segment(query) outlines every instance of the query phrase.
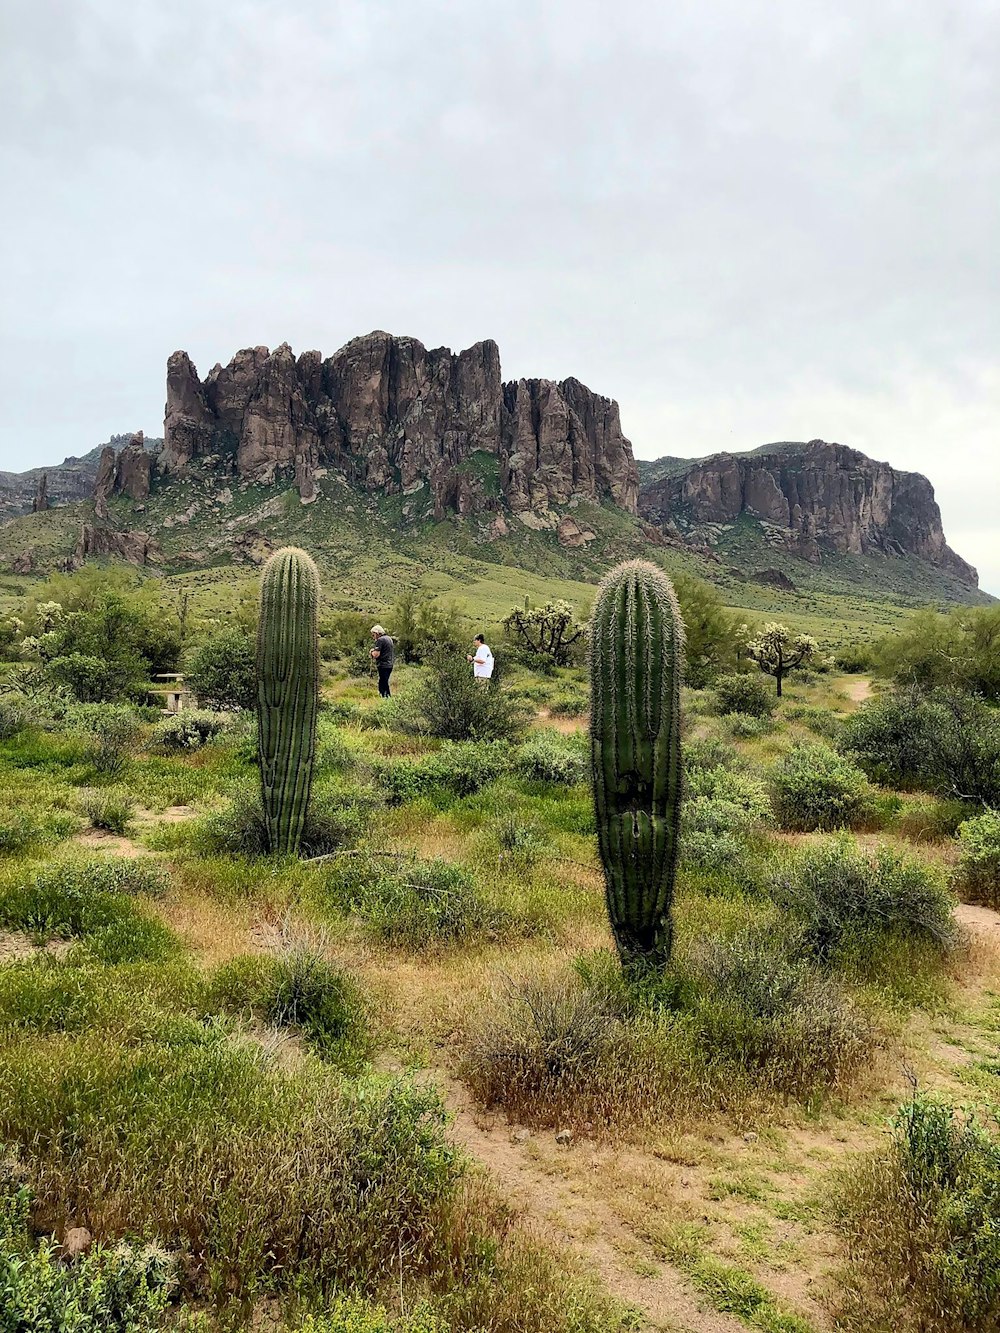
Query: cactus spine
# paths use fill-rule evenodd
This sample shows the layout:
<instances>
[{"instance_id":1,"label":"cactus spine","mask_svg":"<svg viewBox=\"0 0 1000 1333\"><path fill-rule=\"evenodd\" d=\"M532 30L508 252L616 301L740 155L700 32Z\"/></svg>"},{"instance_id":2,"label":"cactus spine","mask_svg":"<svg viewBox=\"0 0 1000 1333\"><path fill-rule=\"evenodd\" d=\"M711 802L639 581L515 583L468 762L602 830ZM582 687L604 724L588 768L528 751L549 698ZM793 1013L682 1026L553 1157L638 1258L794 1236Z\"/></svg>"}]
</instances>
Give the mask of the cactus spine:
<instances>
[{"instance_id":1,"label":"cactus spine","mask_svg":"<svg viewBox=\"0 0 1000 1333\"><path fill-rule=\"evenodd\" d=\"M608 913L619 955L625 967L665 965L673 943L671 913L678 846L682 774L680 738L680 689L685 631L670 579L649 561L633 560L615 567L601 583L590 627L591 735L593 786L599 850L604 870Z\"/></svg>"},{"instance_id":2,"label":"cactus spine","mask_svg":"<svg viewBox=\"0 0 1000 1333\"><path fill-rule=\"evenodd\" d=\"M265 564L262 579L256 656L259 758L262 799L269 849L277 853L297 853L305 824L312 783L319 682L318 616L319 580L315 564L306 552L292 547L277 550Z\"/></svg>"}]
</instances>

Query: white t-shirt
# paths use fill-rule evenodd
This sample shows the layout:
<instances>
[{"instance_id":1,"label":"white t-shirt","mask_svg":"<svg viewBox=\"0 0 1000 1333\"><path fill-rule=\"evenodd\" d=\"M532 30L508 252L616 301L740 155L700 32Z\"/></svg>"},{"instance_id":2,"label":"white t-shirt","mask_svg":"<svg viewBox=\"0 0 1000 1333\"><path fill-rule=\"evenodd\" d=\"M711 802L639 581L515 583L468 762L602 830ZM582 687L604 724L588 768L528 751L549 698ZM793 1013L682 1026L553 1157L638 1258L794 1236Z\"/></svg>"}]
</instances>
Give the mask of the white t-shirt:
<instances>
[{"instance_id":1,"label":"white t-shirt","mask_svg":"<svg viewBox=\"0 0 1000 1333\"><path fill-rule=\"evenodd\" d=\"M488 679L492 677L494 666L494 657L490 648L486 644L481 644L477 647L473 665L475 677Z\"/></svg>"}]
</instances>

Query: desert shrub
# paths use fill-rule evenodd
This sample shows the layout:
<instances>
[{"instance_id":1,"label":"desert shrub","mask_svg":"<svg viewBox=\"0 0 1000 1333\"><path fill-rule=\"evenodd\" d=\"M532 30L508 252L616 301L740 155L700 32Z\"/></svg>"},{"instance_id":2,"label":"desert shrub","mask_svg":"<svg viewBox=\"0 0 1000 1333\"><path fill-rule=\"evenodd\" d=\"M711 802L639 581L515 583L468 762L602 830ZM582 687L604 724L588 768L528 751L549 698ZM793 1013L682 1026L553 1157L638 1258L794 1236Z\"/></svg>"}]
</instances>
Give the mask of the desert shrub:
<instances>
[{"instance_id":1,"label":"desert shrub","mask_svg":"<svg viewBox=\"0 0 1000 1333\"><path fill-rule=\"evenodd\" d=\"M468 742L446 742L437 752L415 759L405 759L386 765L381 774L381 780L391 801L397 803L413 800L436 791L442 791L459 798L472 795L502 776L509 769L509 751L507 746L497 743Z\"/></svg>"},{"instance_id":2,"label":"desert shrub","mask_svg":"<svg viewBox=\"0 0 1000 1333\"><path fill-rule=\"evenodd\" d=\"M235 627L219 630L195 649L186 662L185 684L191 689L202 706L221 711L250 710L256 707L255 643L252 635L243 629Z\"/></svg>"},{"instance_id":3,"label":"desert shrub","mask_svg":"<svg viewBox=\"0 0 1000 1333\"><path fill-rule=\"evenodd\" d=\"M834 663L840 671L850 674L860 674L872 671L876 665L876 655L872 647L865 645L855 645L838 649L834 657Z\"/></svg>"},{"instance_id":4,"label":"desert shrub","mask_svg":"<svg viewBox=\"0 0 1000 1333\"><path fill-rule=\"evenodd\" d=\"M282 1028L288 1028L301 1032L319 1053L342 1069L357 1070L371 1048L365 1004L355 982L313 948L300 943L273 957L247 956L234 959L220 967L211 981L205 1003L210 1012L217 1007Z\"/></svg>"},{"instance_id":5,"label":"desert shrub","mask_svg":"<svg viewBox=\"0 0 1000 1333\"><path fill-rule=\"evenodd\" d=\"M451 1326L426 1306L419 1306L402 1314L390 1314L384 1306L356 1297L338 1297L324 1314L308 1316L303 1324L294 1333L449 1333Z\"/></svg>"},{"instance_id":6,"label":"desert shrub","mask_svg":"<svg viewBox=\"0 0 1000 1333\"><path fill-rule=\"evenodd\" d=\"M8 740L20 733L28 724L28 716L27 711L23 705L11 699L0 696L0 742Z\"/></svg>"},{"instance_id":7,"label":"desert shrub","mask_svg":"<svg viewBox=\"0 0 1000 1333\"><path fill-rule=\"evenodd\" d=\"M323 855L356 845L369 823L376 804L372 793L361 787L349 790L338 788L313 788L300 846L300 855L307 858ZM224 809L206 817L195 832L194 841L198 851L249 856L268 855L269 844L259 790L255 787L237 794Z\"/></svg>"},{"instance_id":8,"label":"desert shrub","mask_svg":"<svg viewBox=\"0 0 1000 1333\"><path fill-rule=\"evenodd\" d=\"M550 851L550 844L538 825L526 821L514 811L507 811L497 816L487 827L485 833L487 847L494 848L497 862L515 867L523 872L535 865Z\"/></svg>"},{"instance_id":9,"label":"desert shrub","mask_svg":"<svg viewBox=\"0 0 1000 1333\"><path fill-rule=\"evenodd\" d=\"M736 618L724 606L718 592L710 583L682 571L671 573L671 581L678 599L685 628L685 676L691 687L702 688L709 684L723 671L732 670L735 664L738 639L738 624Z\"/></svg>"},{"instance_id":10,"label":"desert shrub","mask_svg":"<svg viewBox=\"0 0 1000 1333\"><path fill-rule=\"evenodd\" d=\"M981 815L965 821L958 830L959 853L958 873L959 881L969 894L995 908L1000 907L1000 811L990 810Z\"/></svg>"},{"instance_id":11,"label":"desert shrub","mask_svg":"<svg viewBox=\"0 0 1000 1333\"><path fill-rule=\"evenodd\" d=\"M771 717L774 707L774 695L763 678L759 674L741 673L719 676L713 684L717 711L722 715L739 714L757 718Z\"/></svg>"},{"instance_id":12,"label":"desert shrub","mask_svg":"<svg viewBox=\"0 0 1000 1333\"><path fill-rule=\"evenodd\" d=\"M882 941L889 934L944 949L954 941L953 899L940 873L920 858L904 855L889 847L862 848L847 836L828 840L787 863L776 875L771 891L779 905L792 912L803 926L802 944L810 955L827 964L848 950L877 963Z\"/></svg>"},{"instance_id":13,"label":"desert shrub","mask_svg":"<svg viewBox=\"0 0 1000 1333\"><path fill-rule=\"evenodd\" d=\"M421 725L429 734L446 740L507 741L517 739L524 729L525 721L523 706L498 682L484 684L475 680L467 663L458 655L438 657L431 665L415 694L413 706Z\"/></svg>"},{"instance_id":14,"label":"desert shrub","mask_svg":"<svg viewBox=\"0 0 1000 1333\"><path fill-rule=\"evenodd\" d=\"M109 788L92 788L83 793L80 800L81 810L93 828L107 831L120 835L125 835L129 829L136 806L135 799L124 789L119 786Z\"/></svg>"},{"instance_id":15,"label":"desert shrub","mask_svg":"<svg viewBox=\"0 0 1000 1333\"><path fill-rule=\"evenodd\" d=\"M109 1249L97 1246L70 1265L61 1261L60 1247L51 1239L35 1238L30 1226L32 1194L11 1163L0 1163L0 1325L6 1333L126 1333L150 1333L163 1327L163 1317L175 1280L175 1260L158 1246L119 1245Z\"/></svg>"},{"instance_id":16,"label":"desert shrub","mask_svg":"<svg viewBox=\"0 0 1000 1333\"><path fill-rule=\"evenodd\" d=\"M47 1216L62 1216L67 1200L81 1200L81 1220L98 1234L155 1235L187 1252L186 1282L223 1303L232 1299L247 1302L263 1287L287 1290L311 1283L324 1289L374 1286L402 1253L418 1273L432 1258L443 1209L454 1196L462 1166L442 1136L443 1109L434 1089L375 1077L355 1083L315 1062L293 1072L267 1069L259 1050L206 1029L186 1042L121 1044L99 1032L75 1038L22 1036L6 1043L0 1062L0 1139L17 1147L29 1144L39 1204Z\"/></svg>"},{"instance_id":17,"label":"desert shrub","mask_svg":"<svg viewBox=\"0 0 1000 1333\"><path fill-rule=\"evenodd\" d=\"M727 734L734 739L740 739L745 740L756 739L771 733L775 730L775 723L772 717L756 717L741 713L725 715L724 723Z\"/></svg>"},{"instance_id":18,"label":"desert shrub","mask_svg":"<svg viewBox=\"0 0 1000 1333\"><path fill-rule=\"evenodd\" d=\"M458 608L454 603L439 604L433 598L414 590L407 590L401 596L390 613L387 622L391 627L399 661L410 663L425 662L443 649L456 652L467 637ZM364 640L366 648L370 647L369 624L365 626Z\"/></svg>"},{"instance_id":19,"label":"desert shrub","mask_svg":"<svg viewBox=\"0 0 1000 1333\"><path fill-rule=\"evenodd\" d=\"M549 702L549 709L552 716L574 718L582 716L588 712L589 701L586 692L582 691L578 693L565 692L553 696Z\"/></svg>"},{"instance_id":20,"label":"desert shrub","mask_svg":"<svg viewBox=\"0 0 1000 1333\"><path fill-rule=\"evenodd\" d=\"M72 813L57 810L37 813L21 808L15 808L0 812L0 854L13 855L29 850L34 847L55 843L75 832L78 827L78 820Z\"/></svg>"},{"instance_id":21,"label":"desert shrub","mask_svg":"<svg viewBox=\"0 0 1000 1333\"><path fill-rule=\"evenodd\" d=\"M812 705L800 704L785 708L784 715L787 720L799 721L815 733L831 741L837 741L843 729L844 720L830 710Z\"/></svg>"},{"instance_id":22,"label":"desert shrub","mask_svg":"<svg viewBox=\"0 0 1000 1333\"><path fill-rule=\"evenodd\" d=\"M875 1034L870 1020L837 982L818 973L806 960L788 956L789 940L752 926L732 937L708 938L677 968L683 1007L696 1029L698 1043L711 1061L749 1071L758 1087L806 1098L818 1088L836 1086L870 1055Z\"/></svg>"},{"instance_id":23,"label":"desert shrub","mask_svg":"<svg viewBox=\"0 0 1000 1333\"><path fill-rule=\"evenodd\" d=\"M188 710L163 719L157 723L153 731L152 745L169 752L175 752L196 749L224 731L229 721L227 714L205 710Z\"/></svg>"},{"instance_id":24,"label":"desert shrub","mask_svg":"<svg viewBox=\"0 0 1000 1333\"><path fill-rule=\"evenodd\" d=\"M976 607L963 606L945 614L929 609L918 611L901 631L879 641L874 652L884 672L903 684L913 683L925 689L943 687L976 694L1000 703L1000 608L993 605Z\"/></svg>"},{"instance_id":25,"label":"desert shrub","mask_svg":"<svg viewBox=\"0 0 1000 1333\"><path fill-rule=\"evenodd\" d=\"M914 686L895 690L865 704L846 721L840 744L841 751L853 759L875 781L905 789L915 788L950 797L992 805L1000 805L1000 711L956 689L937 689L927 693Z\"/></svg>"},{"instance_id":26,"label":"desert shrub","mask_svg":"<svg viewBox=\"0 0 1000 1333\"><path fill-rule=\"evenodd\" d=\"M324 878L323 901L336 909L359 916L373 935L390 942L416 947L436 943L448 943L476 935L495 935L505 923L505 914L484 899L473 877L463 866L440 859L395 860L374 855L345 858L329 867Z\"/></svg>"},{"instance_id":27,"label":"desert shrub","mask_svg":"<svg viewBox=\"0 0 1000 1333\"><path fill-rule=\"evenodd\" d=\"M585 781L589 772L589 757L586 737L563 737L558 732L540 731L535 733L519 748L514 761L515 772L528 780L573 785Z\"/></svg>"},{"instance_id":28,"label":"desert shrub","mask_svg":"<svg viewBox=\"0 0 1000 1333\"><path fill-rule=\"evenodd\" d=\"M682 812L682 855L686 862L713 869L734 868L742 863L750 835L771 820L771 805L763 784L754 776L718 766L713 768L697 768L688 775Z\"/></svg>"},{"instance_id":29,"label":"desert shrub","mask_svg":"<svg viewBox=\"0 0 1000 1333\"><path fill-rule=\"evenodd\" d=\"M71 727L86 737L88 742L88 759L99 774L110 778L120 777L138 748L141 726L138 714L130 707L112 704L81 704L73 708L67 716Z\"/></svg>"},{"instance_id":30,"label":"desert shrub","mask_svg":"<svg viewBox=\"0 0 1000 1333\"><path fill-rule=\"evenodd\" d=\"M712 735L694 739L685 743L682 755L685 773L688 779L699 770L721 768L736 770L745 767L745 761L737 748L720 736Z\"/></svg>"},{"instance_id":31,"label":"desert shrub","mask_svg":"<svg viewBox=\"0 0 1000 1333\"><path fill-rule=\"evenodd\" d=\"M849 1263L840 1276L841 1303L838 1326L864 1333L891 1328L931 1330L935 1333L976 1333L1000 1326L1000 1233L995 1222L1000 1212L1000 1139L995 1108L976 1114L923 1095L904 1106L893 1121L890 1145L844 1175L837 1201L841 1228L846 1235Z\"/></svg>"},{"instance_id":32,"label":"desert shrub","mask_svg":"<svg viewBox=\"0 0 1000 1333\"><path fill-rule=\"evenodd\" d=\"M872 815L874 794L864 773L834 751L820 745L796 745L774 766L770 776L775 814L782 829L805 831L856 827Z\"/></svg>"}]
</instances>

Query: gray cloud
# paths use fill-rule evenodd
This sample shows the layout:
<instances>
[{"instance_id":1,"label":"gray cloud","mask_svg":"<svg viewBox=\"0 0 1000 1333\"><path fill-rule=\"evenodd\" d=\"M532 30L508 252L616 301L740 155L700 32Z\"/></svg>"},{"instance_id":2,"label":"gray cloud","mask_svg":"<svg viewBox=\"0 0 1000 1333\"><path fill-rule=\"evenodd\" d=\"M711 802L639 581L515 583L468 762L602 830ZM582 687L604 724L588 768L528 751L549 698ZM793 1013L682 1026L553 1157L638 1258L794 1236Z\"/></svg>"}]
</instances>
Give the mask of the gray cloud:
<instances>
[{"instance_id":1,"label":"gray cloud","mask_svg":"<svg viewBox=\"0 0 1000 1333\"><path fill-rule=\"evenodd\" d=\"M990 0L813 3L482 0L297 0L172 0L8 0L0 52L0 161L5 187L0 458L8 468L50 461L132 427L159 432L165 356L186 346L203 371L241 346L284 341L328 351L375 326L458 347L489 335L499 340L506 374L574 375L618 398L638 455L695 454L789 438L834 438L933 478L951 541L999 592L997 419L1000 406L1000 288L995 243L1000 231L1000 8Z\"/></svg>"}]
</instances>

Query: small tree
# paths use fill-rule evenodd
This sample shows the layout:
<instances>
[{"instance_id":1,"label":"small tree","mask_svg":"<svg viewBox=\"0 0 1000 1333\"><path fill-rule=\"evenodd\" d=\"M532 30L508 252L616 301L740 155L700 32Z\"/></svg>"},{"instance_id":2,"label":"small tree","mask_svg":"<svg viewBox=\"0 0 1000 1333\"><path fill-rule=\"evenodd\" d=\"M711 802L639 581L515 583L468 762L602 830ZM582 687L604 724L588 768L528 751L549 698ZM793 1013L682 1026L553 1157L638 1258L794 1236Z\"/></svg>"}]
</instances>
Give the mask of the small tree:
<instances>
[{"instance_id":1,"label":"small tree","mask_svg":"<svg viewBox=\"0 0 1000 1333\"><path fill-rule=\"evenodd\" d=\"M216 633L193 651L187 664L186 683L202 705L221 710L252 710L256 703L255 641L244 629L231 627Z\"/></svg>"},{"instance_id":2,"label":"small tree","mask_svg":"<svg viewBox=\"0 0 1000 1333\"><path fill-rule=\"evenodd\" d=\"M761 671L776 678L776 695L781 698L783 678L791 671L802 666L812 658L818 647L816 640L805 634L794 635L786 626L772 622L765 625L760 634L748 644L747 650L751 659L756 661Z\"/></svg>"},{"instance_id":3,"label":"small tree","mask_svg":"<svg viewBox=\"0 0 1000 1333\"><path fill-rule=\"evenodd\" d=\"M539 608L514 608L504 620L503 626L508 635L536 655L549 658L555 666L564 666L570 663L572 646L581 641L586 633L586 625L577 619L573 607L565 600L549 602Z\"/></svg>"}]
</instances>

